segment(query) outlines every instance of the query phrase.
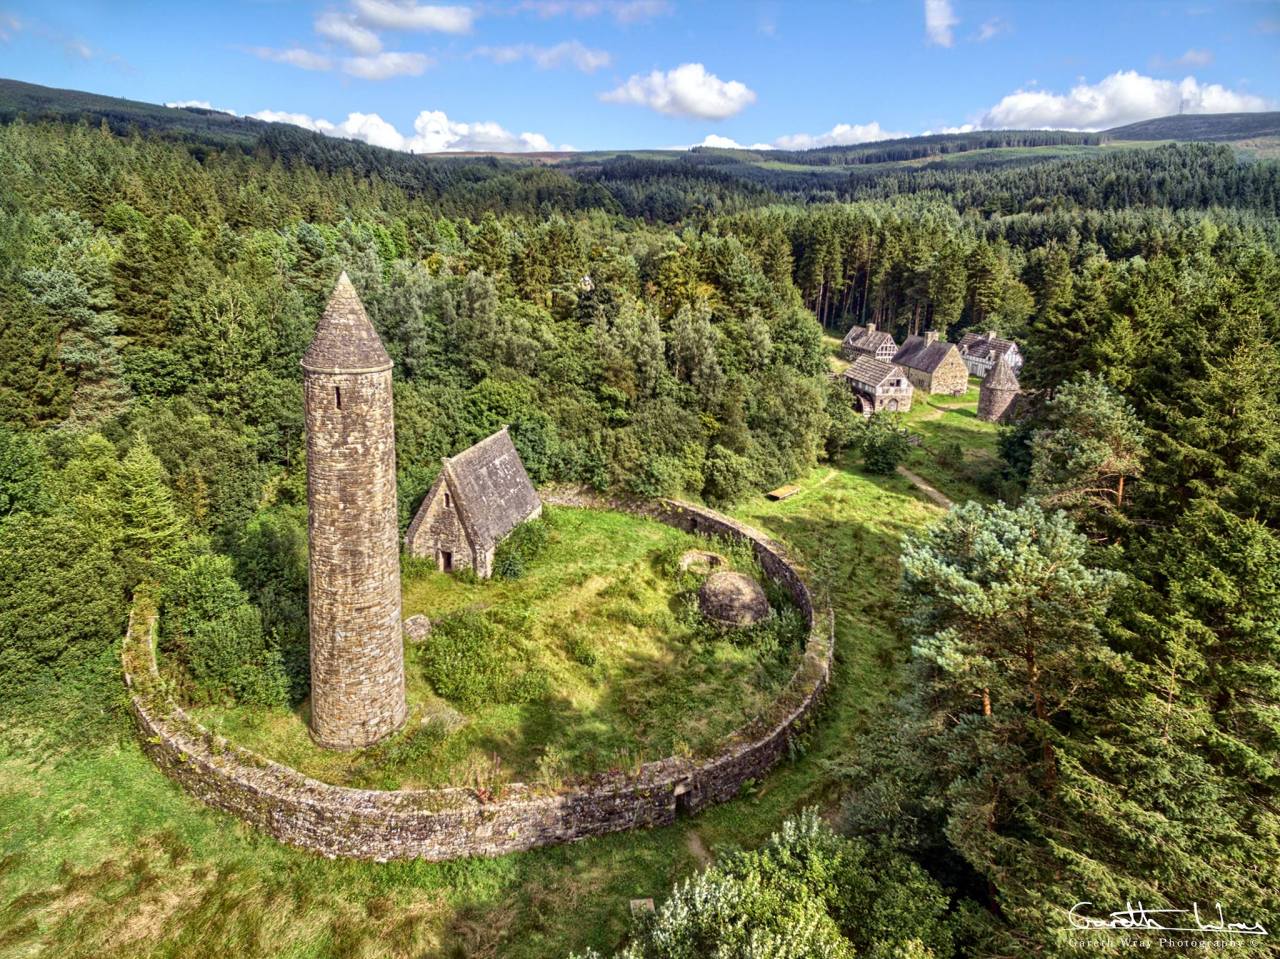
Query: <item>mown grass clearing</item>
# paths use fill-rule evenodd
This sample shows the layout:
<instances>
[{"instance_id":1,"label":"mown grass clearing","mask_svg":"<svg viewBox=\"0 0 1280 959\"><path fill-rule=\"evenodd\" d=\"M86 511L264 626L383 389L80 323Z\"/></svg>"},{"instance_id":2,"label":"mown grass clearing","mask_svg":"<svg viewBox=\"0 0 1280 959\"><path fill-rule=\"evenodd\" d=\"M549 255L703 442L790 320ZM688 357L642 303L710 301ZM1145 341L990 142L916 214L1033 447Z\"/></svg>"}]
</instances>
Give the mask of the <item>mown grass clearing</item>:
<instances>
[{"instance_id":1,"label":"mown grass clearing","mask_svg":"<svg viewBox=\"0 0 1280 959\"><path fill-rule=\"evenodd\" d=\"M406 648L410 716L403 731L371 749L345 753L317 748L308 736L306 703L296 710L254 707L200 709L195 715L225 736L324 781L377 788L457 784L487 787L512 780L560 781L613 769L628 769L671 754L694 755L710 753L730 732L765 710L798 662L805 637L803 623L779 591L773 591L776 622L732 635L713 629L697 614L693 595L702 577L678 570L683 551L708 548L708 541L646 519L610 511L548 508L546 542L519 578L483 580L438 572L421 563L405 564L404 614L428 614L435 627L424 643ZM715 542L730 566L761 577L748 551Z\"/></svg>"},{"instance_id":2,"label":"mown grass clearing","mask_svg":"<svg viewBox=\"0 0 1280 959\"><path fill-rule=\"evenodd\" d=\"M992 497L991 477L1001 464L997 451L998 425L977 419L978 380L971 377L968 391L962 396L929 395L920 390L915 391L911 410L903 416L903 423L921 437L921 444L913 449L903 464L958 503L969 498L988 502Z\"/></svg>"}]
</instances>

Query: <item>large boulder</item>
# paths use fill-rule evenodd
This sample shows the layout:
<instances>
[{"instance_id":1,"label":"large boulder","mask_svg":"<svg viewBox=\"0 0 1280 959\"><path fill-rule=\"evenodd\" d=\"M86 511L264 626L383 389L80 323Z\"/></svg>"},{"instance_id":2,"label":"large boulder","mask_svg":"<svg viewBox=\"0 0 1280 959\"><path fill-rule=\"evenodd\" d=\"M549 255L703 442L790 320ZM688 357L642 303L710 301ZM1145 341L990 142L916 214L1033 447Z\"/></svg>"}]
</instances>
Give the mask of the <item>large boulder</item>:
<instances>
[{"instance_id":1,"label":"large boulder","mask_svg":"<svg viewBox=\"0 0 1280 959\"><path fill-rule=\"evenodd\" d=\"M741 573L729 571L717 571L706 578L698 593L699 607L703 616L719 625L731 627L744 627L753 625L764 619L769 613L770 609L767 597L761 585L753 578Z\"/></svg>"},{"instance_id":2,"label":"large boulder","mask_svg":"<svg viewBox=\"0 0 1280 959\"><path fill-rule=\"evenodd\" d=\"M431 623L425 615L417 614L404 620L403 627L404 636L410 644L418 644L423 642L431 632Z\"/></svg>"}]
</instances>

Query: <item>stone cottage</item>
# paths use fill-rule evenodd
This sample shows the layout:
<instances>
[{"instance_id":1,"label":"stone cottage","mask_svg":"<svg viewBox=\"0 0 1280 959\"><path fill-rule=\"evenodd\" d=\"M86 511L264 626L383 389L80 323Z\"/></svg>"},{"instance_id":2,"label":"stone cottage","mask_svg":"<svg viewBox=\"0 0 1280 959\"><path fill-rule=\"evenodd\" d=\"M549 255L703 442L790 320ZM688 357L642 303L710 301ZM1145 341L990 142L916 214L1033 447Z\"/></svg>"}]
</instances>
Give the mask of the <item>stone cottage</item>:
<instances>
[{"instance_id":1,"label":"stone cottage","mask_svg":"<svg viewBox=\"0 0 1280 959\"><path fill-rule=\"evenodd\" d=\"M980 419L990 422L1001 422L1014 413L1020 392L1020 385L1008 356L1002 354L996 362L994 367L981 383L977 414Z\"/></svg>"},{"instance_id":2,"label":"stone cottage","mask_svg":"<svg viewBox=\"0 0 1280 959\"><path fill-rule=\"evenodd\" d=\"M914 389L906 373L901 367L866 356L858 356L843 375L843 382L849 387L858 403L864 416L877 412L905 412L909 410Z\"/></svg>"},{"instance_id":3,"label":"stone cottage","mask_svg":"<svg viewBox=\"0 0 1280 959\"><path fill-rule=\"evenodd\" d=\"M963 335L958 345L963 360L971 375L982 378L989 373L1000 357L1005 357L1015 374L1020 370L1023 364L1023 357L1015 341L999 337L995 331L988 331L984 334L970 332Z\"/></svg>"},{"instance_id":4,"label":"stone cottage","mask_svg":"<svg viewBox=\"0 0 1280 959\"><path fill-rule=\"evenodd\" d=\"M967 391L969 372L955 344L939 340L935 331L928 331L922 336L909 336L892 358L893 364L902 367L915 388L931 394L963 395Z\"/></svg>"},{"instance_id":5,"label":"stone cottage","mask_svg":"<svg viewBox=\"0 0 1280 959\"><path fill-rule=\"evenodd\" d=\"M893 338L888 332L878 331L875 323L871 322L864 326L856 325L849 330L841 344L841 354L847 359L853 360L860 356L866 356L888 363L899 348Z\"/></svg>"},{"instance_id":6,"label":"stone cottage","mask_svg":"<svg viewBox=\"0 0 1280 959\"><path fill-rule=\"evenodd\" d=\"M541 515L542 505L507 431L507 426L455 456L442 459L442 471L421 504L407 532L404 545L411 556L433 558L439 570L448 572L470 568L483 579L491 576L496 546L520 523Z\"/></svg>"}]
</instances>

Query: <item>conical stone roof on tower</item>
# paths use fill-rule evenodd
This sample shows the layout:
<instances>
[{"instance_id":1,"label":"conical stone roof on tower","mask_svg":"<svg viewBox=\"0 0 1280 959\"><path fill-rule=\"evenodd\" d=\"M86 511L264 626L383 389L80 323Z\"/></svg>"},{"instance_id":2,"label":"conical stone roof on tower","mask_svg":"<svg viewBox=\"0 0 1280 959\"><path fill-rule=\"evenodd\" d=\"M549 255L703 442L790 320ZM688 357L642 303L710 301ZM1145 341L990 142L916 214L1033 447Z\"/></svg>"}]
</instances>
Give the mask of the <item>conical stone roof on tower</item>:
<instances>
[{"instance_id":1,"label":"conical stone roof on tower","mask_svg":"<svg viewBox=\"0 0 1280 959\"><path fill-rule=\"evenodd\" d=\"M307 448L310 655L312 679L310 721L312 737L321 745L334 748L357 748L371 745L402 726L406 715L401 609L391 362L345 272L340 278L302 361Z\"/></svg>"},{"instance_id":2,"label":"conical stone roof on tower","mask_svg":"<svg viewBox=\"0 0 1280 959\"><path fill-rule=\"evenodd\" d=\"M309 372L330 373L354 373L375 372L392 369L392 361L371 323L345 270L339 278L325 310L318 324L315 336L303 355L302 367Z\"/></svg>"},{"instance_id":3,"label":"conical stone roof on tower","mask_svg":"<svg viewBox=\"0 0 1280 959\"><path fill-rule=\"evenodd\" d=\"M979 394L978 417L989 422L1000 422L1009 414L1020 392L1020 385L1016 375L1006 356L1002 353L994 366L981 383Z\"/></svg>"}]
</instances>

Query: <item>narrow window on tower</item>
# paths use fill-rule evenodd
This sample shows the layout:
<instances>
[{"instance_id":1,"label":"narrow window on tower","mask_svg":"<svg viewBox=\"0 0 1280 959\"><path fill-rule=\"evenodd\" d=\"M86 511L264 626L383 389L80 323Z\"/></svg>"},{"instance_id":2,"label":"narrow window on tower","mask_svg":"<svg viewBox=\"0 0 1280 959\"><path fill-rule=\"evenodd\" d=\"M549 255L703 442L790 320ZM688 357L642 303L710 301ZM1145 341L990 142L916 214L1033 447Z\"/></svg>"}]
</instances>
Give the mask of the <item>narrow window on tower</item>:
<instances>
[{"instance_id":1,"label":"narrow window on tower","mask_svg":"<svg viewBox=\"0 0 1280 959\"><path fill-rule=\"evenodd\" d=\"M449 493L445 491L444 496L444 505L446 509L451 508L451 498Z\"/></svg>"},{"instance_id":2,"label":"narrow window on tower","mask_svg":"<svg viewBox=\"0 0 1280 959\"><path fill-rule=\"evenodd\" d=\"M342 410L342 402L341 391L339 387L335 387L335 397L336 407L338 410Z\"/></svg>"}]
</instances>

